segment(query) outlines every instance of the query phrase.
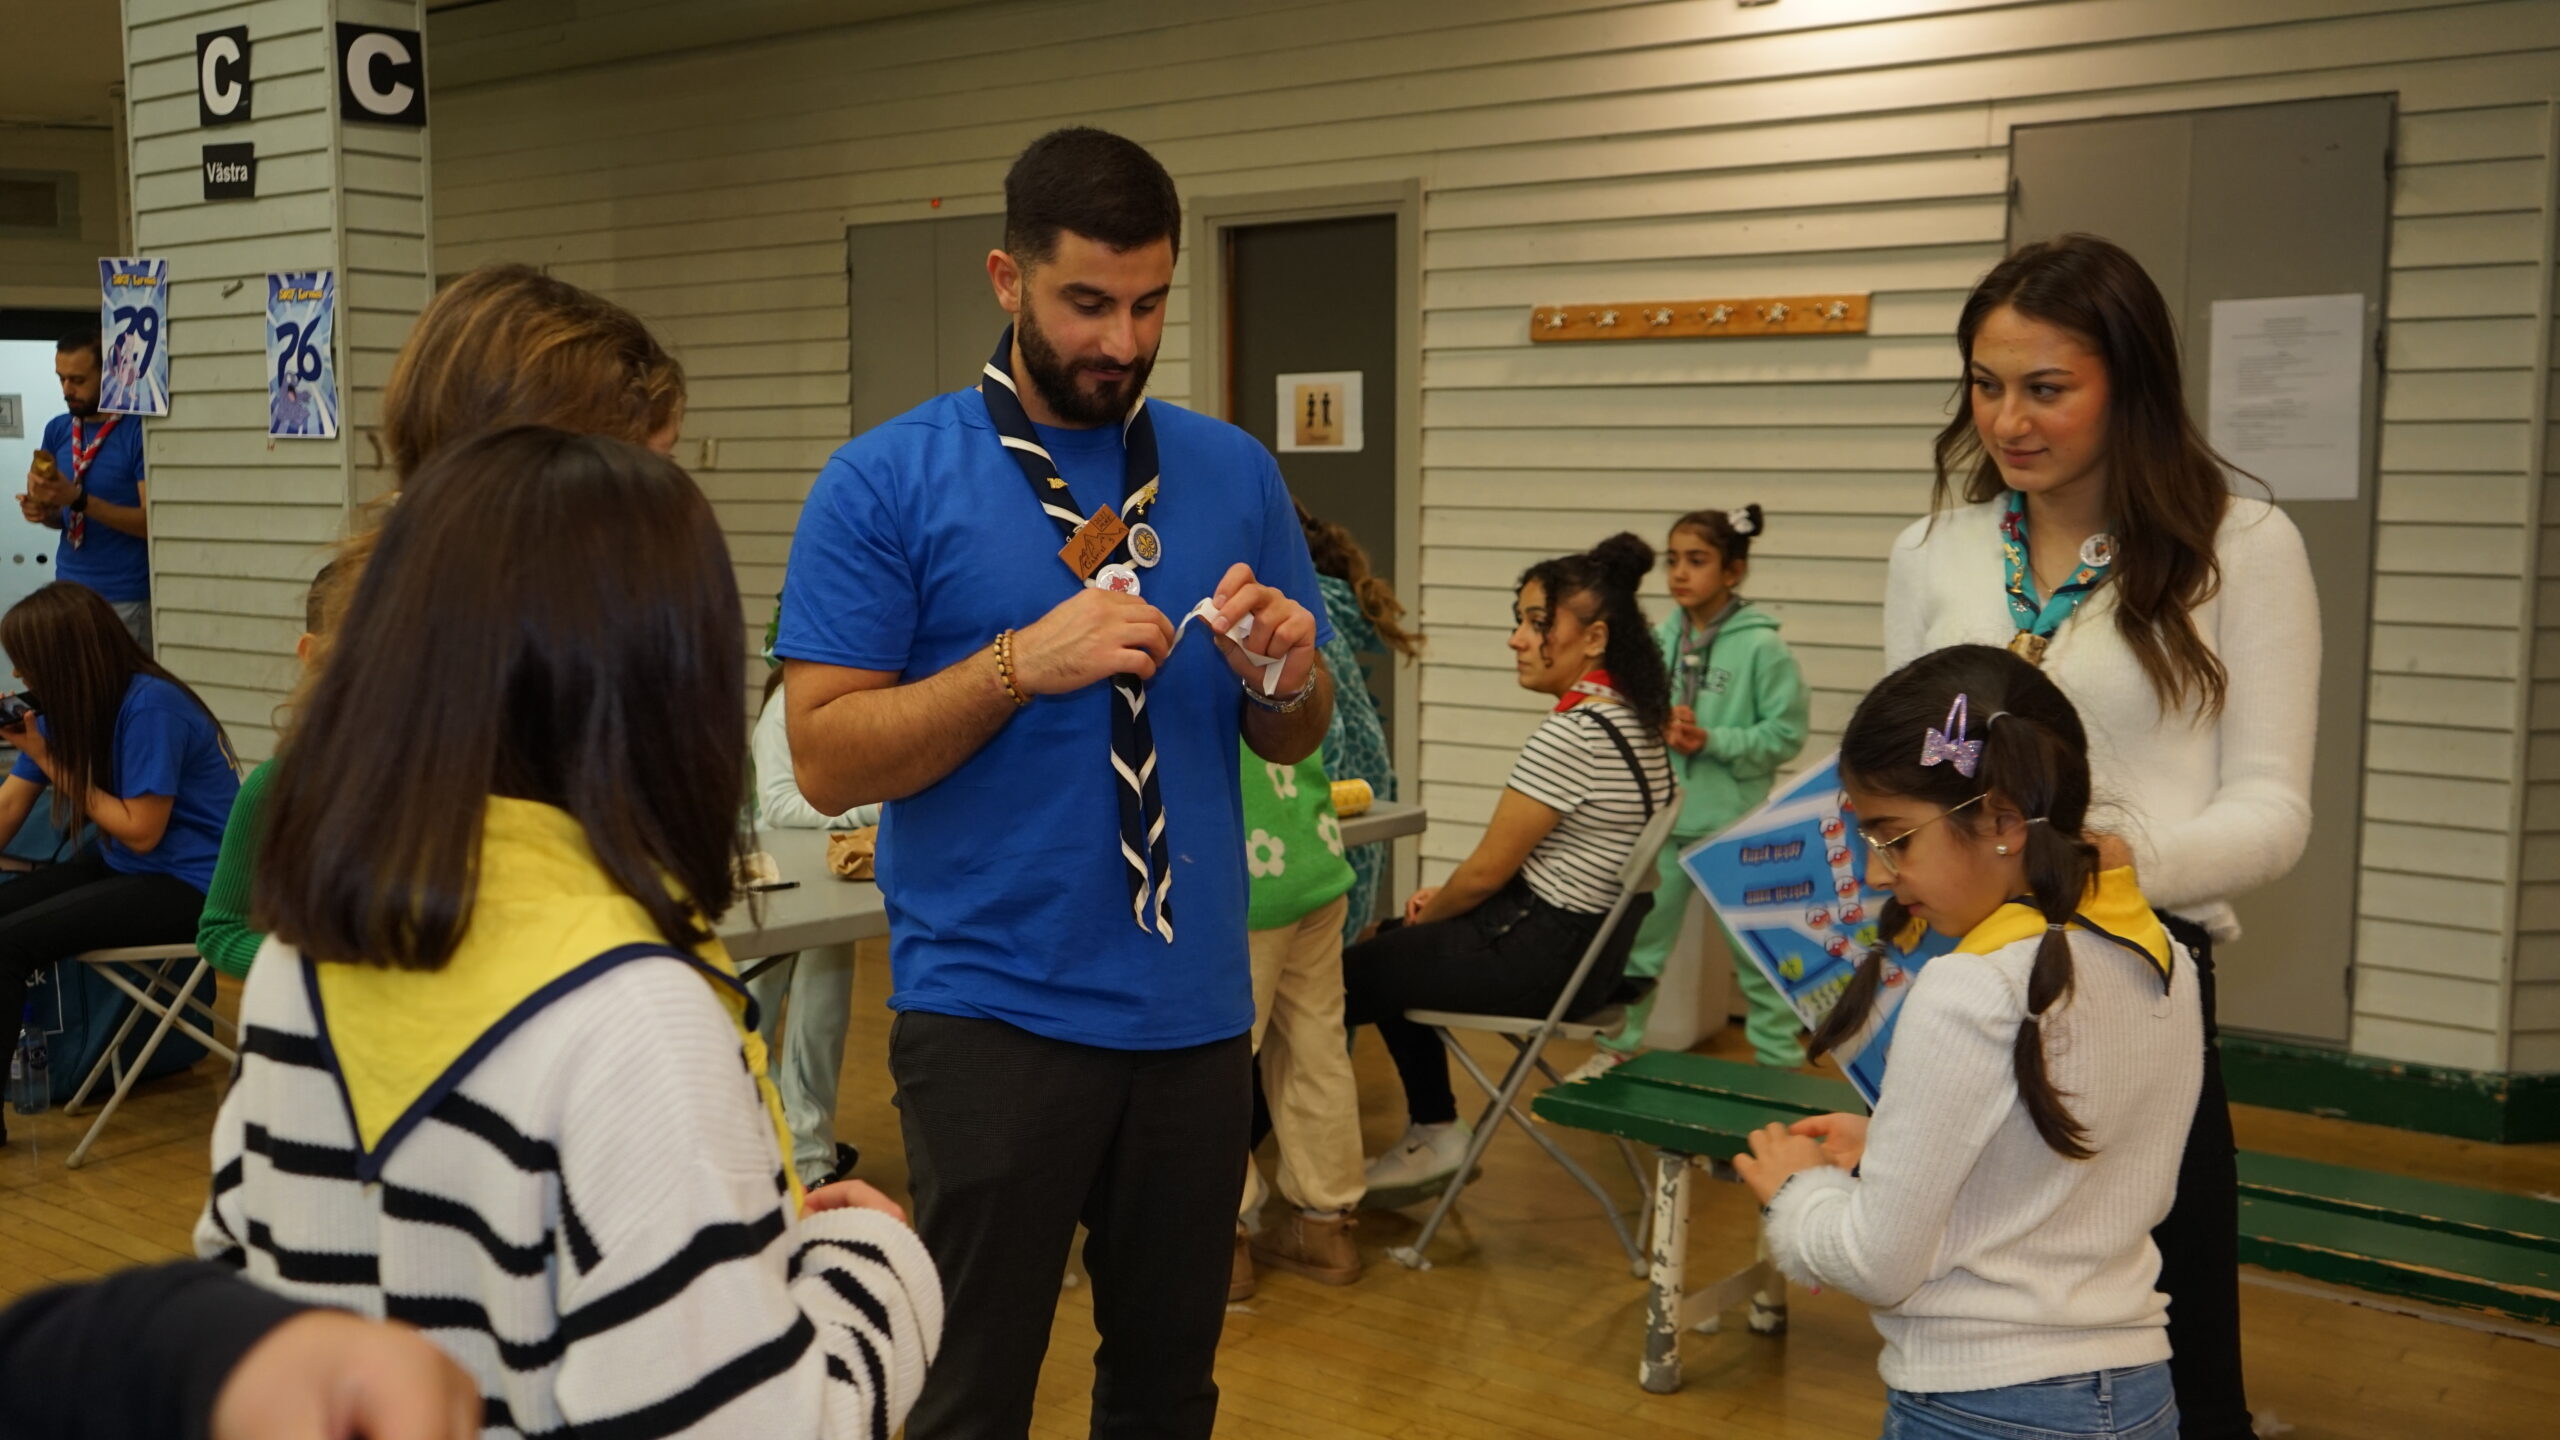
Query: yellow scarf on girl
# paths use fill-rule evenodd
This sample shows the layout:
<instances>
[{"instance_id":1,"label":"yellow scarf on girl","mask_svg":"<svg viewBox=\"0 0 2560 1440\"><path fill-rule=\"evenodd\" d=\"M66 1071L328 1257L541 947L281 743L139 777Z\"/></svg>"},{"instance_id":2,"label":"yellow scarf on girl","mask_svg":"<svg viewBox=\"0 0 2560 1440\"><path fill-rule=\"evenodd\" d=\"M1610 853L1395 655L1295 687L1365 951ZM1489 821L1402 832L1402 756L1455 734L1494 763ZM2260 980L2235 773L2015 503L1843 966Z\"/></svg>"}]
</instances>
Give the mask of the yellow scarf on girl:
<instances>
[{"instance_id":1,"label":"yellow scarf on girl","mask_svg":"<svg viewBox=\"0 0 2560 1440\"><path fill-rule=\"evenodd\" d=\"M363 1178L372 1179L397 1143L505 1037L552 1002L623 962L675 954L643 907L620 888L597 860L577 819L554 806L492 795L487 802L473 909L460 944L447 965L433 972L304 960L316 1021L355 1122ZM728 1013L778 1141L778 1162L796 1210L804 1192L789 1160L793 1150L761 1037L747 1024L751 1005L725 949L714 938L689 954Z\"/></svg>"}]
</instances>

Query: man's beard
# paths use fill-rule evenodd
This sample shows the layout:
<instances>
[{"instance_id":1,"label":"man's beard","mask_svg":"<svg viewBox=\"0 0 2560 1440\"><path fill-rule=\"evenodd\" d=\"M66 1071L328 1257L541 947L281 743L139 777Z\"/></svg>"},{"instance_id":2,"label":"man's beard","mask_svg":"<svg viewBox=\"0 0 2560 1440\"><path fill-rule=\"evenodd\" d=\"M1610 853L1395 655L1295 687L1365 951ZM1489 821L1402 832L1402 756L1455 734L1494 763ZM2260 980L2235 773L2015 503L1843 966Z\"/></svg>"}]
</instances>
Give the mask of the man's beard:
<instances>
[{"instance_id":1,"label":"man's beard","mask_svg":"<svg viewBox=\"0 0 2560 1440\"><path fill-rule=\"evenodd\" d=\"M1126 380L1098 392L1089 393L1078 383L1082 372L1102 367L1091 361L1066 362L1050 342L1026 304L1016 321L1016 335L1028 377L1050 410L1061 419L1075 425L1102 425L1123 421L1138 400L1151 373L1154 357L1151 353L1135 361Z\"/></svg>"},{"instance_id":2,"label":"man's beard","mask_svg":"<svg viewBox=\"0 0 2560 1440\"><path fill-rule=\"evenodd\" d=\"M65 398L66 410L74 418L83 420L95 417L99 412L100 399L95 395L84 400Z\"/></svg>"}]
</instances>

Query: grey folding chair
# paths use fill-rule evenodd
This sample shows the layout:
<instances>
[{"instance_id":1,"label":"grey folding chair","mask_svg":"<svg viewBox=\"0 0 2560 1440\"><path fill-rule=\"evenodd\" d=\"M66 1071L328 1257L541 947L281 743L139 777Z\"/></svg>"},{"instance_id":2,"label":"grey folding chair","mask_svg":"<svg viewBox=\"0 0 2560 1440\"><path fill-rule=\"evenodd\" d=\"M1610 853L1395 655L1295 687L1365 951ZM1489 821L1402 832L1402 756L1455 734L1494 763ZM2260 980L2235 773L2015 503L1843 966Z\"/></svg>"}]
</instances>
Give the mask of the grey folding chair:
<instances>
[{"instance_id":1,"label":"grey folding chair","mask_svg":"<svg viewBox=\"0 0 2560 1440\"><path fill-rule=\"evenodd\" d=\"M230 1024L215 1012L212 968L191 943L93 950L74 957L75 963L88 965L135 1002L64 1111L75 1115L103 1075L114 1073L114 1090L66 1162L69 1169L82 1166L103 1129L174 1027L230 1062L236 1061L236 1051L216 1037ZM120 1048L146 1011L158 1017L157 1024L130 1066L122 1061ZM187 1013L192 1010L204 1020L202 1028Z\"/></svg>"},{"instance_id":2,"label":"grey folding chair","mask_svg":"<svg viewBox=\"0 0 2560 1440\"><path fill-rule=\"evenodd\" d=\"M1408 1268L1429 1269L1425 1251L1470 1181L1483 1153L1506 1116L1599 1202L1627 1256L1632 1275L1648 1274L1641 1232L1650 1215L1642 1203L1637 1206L1639 1232L1631 1232L1617 1204L1604 1187L1549 1138L1518 1105L1518 1098L1532 1072L1544 1074L1552 1085L1562 1079L1542 1055L1547 1044L1557 1036L1588 1041L1617 1028L1624 1011L1616 1006L1571 1023L1563 1015L1584 984L1635 898L1657 888L1659 852L1667 842L1679 808L1676 795L1657 809L1645 826L1618 877L1618 896L1544 1019L1420 1009L1406 1010L1405 1019L1433 1028L1449 1052L1489 1097L1463 1158L1416 1240L1389 1252ZM1499 1034L1514 1047L1514 1057L1500 1082L1493 1080L1459 1041L1460 1030ZM1648 1178L1630 1142L1615 1141L1640 1194L1650 1194Z\"/></svg>"}]
</instances>

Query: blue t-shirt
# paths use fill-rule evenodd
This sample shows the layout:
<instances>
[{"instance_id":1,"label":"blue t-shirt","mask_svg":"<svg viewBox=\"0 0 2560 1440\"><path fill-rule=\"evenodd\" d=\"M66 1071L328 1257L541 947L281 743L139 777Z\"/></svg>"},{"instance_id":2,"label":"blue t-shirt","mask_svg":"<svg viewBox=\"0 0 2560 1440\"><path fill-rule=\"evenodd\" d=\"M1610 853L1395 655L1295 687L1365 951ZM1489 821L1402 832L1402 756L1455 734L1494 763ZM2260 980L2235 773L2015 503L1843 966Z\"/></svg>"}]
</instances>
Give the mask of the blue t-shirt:
<instances>
[{"instance_id":1,"label":"blue t-shirt","mask_svg":"<svg viewBox=\"0 0 2560 1440\"><path fill-rule=\"evenodd\" d=\"M895 1008L994 1019L1055 1039L1119 1049L1167 1049L1227 1039L1252 1025L1238 750L1244 700L1239 681L1201 624L1188 628L1147 690L1173 875L1169 898L1174 944L1136 928L1120 846L1118 782L1110 760L1110 685L1035 700L947 778L884 809L878 868L892 930ZM1077 592L1056 525L1039 507L974 389L945 394L839 448L818 477L792 543L776 652L788 658L925 678L985 651L1000 629L1027 627ZM1163 539L1161 563L1141 572L1145 598L1177 622L1238 562L1312 611L1325 638L1332 634L1292 501L1271 454L1241 429L1176 407L1150 402L1160 456L1161 497L1144 515ZM1118 429L1039 430L1082 512L1122 503L1123 450Z\"/></svg>"},{"instance_id":2,"label":"blue t-shirt","mask_svg":"<svg viewBox=\"0 0 2560 1440\"><path fill-rule=\"evenodd\" d=\"M55 512L64 527L55 562L56 578L79 583L112 602L134 602L149 599L148 547L145 539L118 531L89 516L79 548L72 546L69 531L70 511L66 508ZM82 476L93 498L127 506L139 505L145 474L142 418L120 415ZM42 435L43 448L53 453L64 479L73 479L72 417L65 413L48 422ZM109 417L99 416L81 424L83 437L95 442L99 423Z\"/></svg>"},{"instance_id":3,"label":"blue t-shirt","mask_svg":"<svg viewBox=\"0 0 2560 1440\"><path fill-rule=\"evenodd\" d=\"M115 728L112 774L99 776L99 788L124 800L153 794L173 797L171 815L160 842L148 853L136 853L112 837L100 837L108 868L123 874L167 873L203 891L209 890L223 834L239 784L235 761L212 717L175 684L148 674L134 676L120 707ZM41 769L22 752L9 773L42 785L48 783ZM45 716L35 719L48 741L53 737Z\"/></svg>"}]
</instances>

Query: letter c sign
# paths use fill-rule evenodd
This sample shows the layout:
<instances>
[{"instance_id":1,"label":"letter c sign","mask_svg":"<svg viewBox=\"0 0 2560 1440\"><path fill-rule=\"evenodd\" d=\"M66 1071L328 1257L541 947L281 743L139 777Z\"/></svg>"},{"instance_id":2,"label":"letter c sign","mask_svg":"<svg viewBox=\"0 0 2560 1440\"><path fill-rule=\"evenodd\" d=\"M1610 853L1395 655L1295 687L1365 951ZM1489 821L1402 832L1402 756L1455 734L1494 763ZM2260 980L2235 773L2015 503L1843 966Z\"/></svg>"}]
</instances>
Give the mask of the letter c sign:
<instances>
[{"instance_id":1,"label":"letter c sign","mask_svg":"<svg viewBox=\"0 0 2560 1440\"><path fill-rule=\"evenodd\" d=\"M424 128L426 117L423 48L419 31L343 23L336 25L342 121Z\"/></svg>"},{"instance_id":2,"label":"letter c sign","mask_svg":"<svg viewBox=\"0 0 2560 1440\"><path fill-rule=\"evenodd\" d=\"M199 110L200 125L208 127L244 122L252 118L249 31L246 25L199 33L196 39Z\"/></svg>"}]
</instances>

